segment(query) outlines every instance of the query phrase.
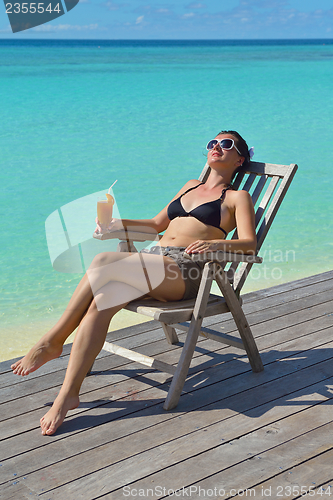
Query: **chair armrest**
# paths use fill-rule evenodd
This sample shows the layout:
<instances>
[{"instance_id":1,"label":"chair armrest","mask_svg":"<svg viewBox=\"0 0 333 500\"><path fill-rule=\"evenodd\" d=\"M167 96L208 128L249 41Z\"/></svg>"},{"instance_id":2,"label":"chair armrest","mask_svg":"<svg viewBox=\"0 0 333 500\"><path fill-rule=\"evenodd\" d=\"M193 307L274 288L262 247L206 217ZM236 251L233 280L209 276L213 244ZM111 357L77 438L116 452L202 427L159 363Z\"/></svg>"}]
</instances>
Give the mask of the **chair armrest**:
<instances>
[{"instance_id":1,"label":"chair armrest","mask_svg":"<svg viewBox=\"0 0 333 500\"><path fill-rule=\"evenodd\" d=\"M236 262L257 263L262 263L264 258L255 255L240 253L236 253L220 251L215 252L208 252L201 254L194 254L188 255L188 258L194 261L213 262ZM186 256L187 258L187 254L183 254Z\"/></svg>"},{"instance_id":2,"label":"chair armrest","mask_svg":"<svg viewBox=\"0 0 333 500\"><path fill-rule=\"evenodd\" d=\"M120 231L112 231L100 234L96 233L93 233L93 237L100 240L114 239L134 241L142 242L147 241L156 241L158 235L155 233L148 233L135 231L118 230Z\"/></svg>"}]
</instances>

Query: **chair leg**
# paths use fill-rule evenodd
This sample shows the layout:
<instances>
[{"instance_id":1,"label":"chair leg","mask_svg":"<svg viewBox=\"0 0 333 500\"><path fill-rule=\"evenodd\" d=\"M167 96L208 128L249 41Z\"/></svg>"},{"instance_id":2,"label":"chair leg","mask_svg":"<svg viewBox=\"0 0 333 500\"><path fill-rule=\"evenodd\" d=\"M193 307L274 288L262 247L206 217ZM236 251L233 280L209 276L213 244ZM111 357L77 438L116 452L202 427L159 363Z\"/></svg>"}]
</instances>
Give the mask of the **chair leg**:
<instances>
[{"instance_id":1,"label":"chair leg","mask_svg":"<svg viewBox=\"0 0 333 500\"><path fill-rule=\"evenodd\" d=\"M260 372L264 370L264 367L260 355L251 330L241 306L234 291L231 286L226 274L222 268L221 268L215 278L216 281L226 301L240 334L242 341L250 362L251 367L253 372Z\"/></svg>"},{"instance_id":2,"label":"chair leg","mask_svg":"<svg viewBox=\"0 0 333 500\"><path fill-rule=\"evenodd\" d=\"M188 372L195 348L201 327L214 275L214 270L216 266L214 263L209 262L205 266L198 293L190 325L182 352L178 363L177 368L172 380L168 394L163 407L166 411L175 408L178 403Z\"/></svg>"},{"instance_id":3,"label":"chair leg","mask_svg":"<svg viewBox=\"0 0 333 500\"><path fill-rule=\"evenodd\" d=\"M178 336L175 329L167 324L166 323L162 323L162 327L168 343L171 344L177 344L179 341Z\"/></svg>"}]
</instances>

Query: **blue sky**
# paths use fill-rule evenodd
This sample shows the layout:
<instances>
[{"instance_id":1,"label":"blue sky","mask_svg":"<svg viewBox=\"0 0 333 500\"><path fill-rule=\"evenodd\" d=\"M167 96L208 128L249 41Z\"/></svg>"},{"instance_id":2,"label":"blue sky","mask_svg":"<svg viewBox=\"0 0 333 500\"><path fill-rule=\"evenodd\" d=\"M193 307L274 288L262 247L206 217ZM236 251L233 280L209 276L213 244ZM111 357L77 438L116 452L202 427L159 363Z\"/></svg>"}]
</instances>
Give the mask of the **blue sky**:
<instances>
[{"instance_id":1,"label":"blue sky","mask_svg":"<svg viewBox=\"0 0 333 500\"><path fill-rule=\"evenodd\" d=\"M182 0L167 1L143 0L80 0L79 4L69 12L55 20L35 28L14 35L11 31L4 5L0 4L0 38L22 38L101 39L247 39L270 38L333 38L333 0L200 0L196 1Z\"/></svg>"}]
</instances>

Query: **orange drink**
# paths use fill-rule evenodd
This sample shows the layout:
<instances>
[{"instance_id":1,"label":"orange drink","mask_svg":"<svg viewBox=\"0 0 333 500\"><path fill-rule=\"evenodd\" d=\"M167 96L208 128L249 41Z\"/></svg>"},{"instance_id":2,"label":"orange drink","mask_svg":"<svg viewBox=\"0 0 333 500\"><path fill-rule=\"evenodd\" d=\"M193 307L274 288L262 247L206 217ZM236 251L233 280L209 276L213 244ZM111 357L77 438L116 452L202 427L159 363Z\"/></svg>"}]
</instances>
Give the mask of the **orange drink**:
<instances>
[{"instance_id":1,"label":"orange drink","mask_svg":"<svg viewBox=\"0 0 333 500\"><path fill-rule=\"evenodd\" d=\"M112 219L113 207L114 203L114 199L110 194L106 194L107 200L99 200L97 203L97 217L101 225L105 226L109 225Z\"/></svg>"},{"instance_id":2,"label":"orange drink","mask_svg":"<svg viewBox=\"0 0 333 500\"><path fill-rule=\"evenodd\" d=\"M113 205L107 202L107 200L99 200L97 203L97 215L99 222L103 225L107 225L111 222L112 218Z\"/></svg>"}]
</instances>

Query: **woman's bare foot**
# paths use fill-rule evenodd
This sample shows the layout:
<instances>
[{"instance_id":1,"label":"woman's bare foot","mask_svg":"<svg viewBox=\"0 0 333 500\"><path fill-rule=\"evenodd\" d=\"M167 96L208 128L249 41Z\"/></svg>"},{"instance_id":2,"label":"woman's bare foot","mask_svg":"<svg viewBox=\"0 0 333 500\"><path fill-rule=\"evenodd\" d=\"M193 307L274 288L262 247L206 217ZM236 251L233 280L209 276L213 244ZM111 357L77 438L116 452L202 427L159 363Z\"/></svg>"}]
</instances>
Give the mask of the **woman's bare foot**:
<instances>
[{"instance_id":1,"label":"woman's bare foot","mask_svg":"<svg viewBox=\"0 0 333 500\"><path fill-rule=\"evenodd\" d=\"M53 404L51 409L40 419L41 430L43 435L51 435L55 433L58 428L63 422L68 411L77 408L79 405L79 396L66 397L64 398L59 394L55 400Z\"/></svg>"},{"instance_id":2,"label":"woman's bare foot","mask_svg":"<svg viewBox=\"0 0 333 500\"><path fill-rule=\"evenodd\" d=\"M60 356L62 352L62 345L57 344L53 344L46 340L42 338L28 353L26 356L12 365L11 364L11 368L14 374L18 375L25 376L32 372L36 370L40 367L47 362Z\"/></svg>"}]
</instances>

